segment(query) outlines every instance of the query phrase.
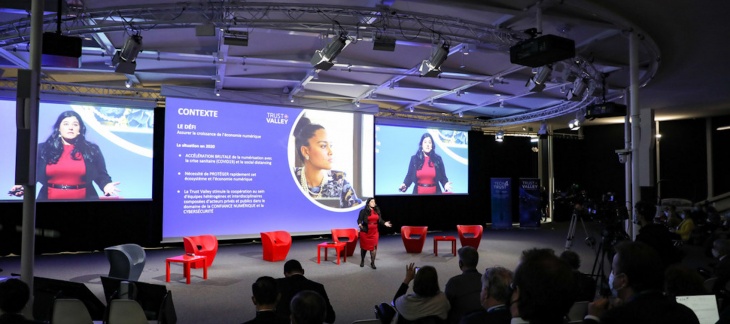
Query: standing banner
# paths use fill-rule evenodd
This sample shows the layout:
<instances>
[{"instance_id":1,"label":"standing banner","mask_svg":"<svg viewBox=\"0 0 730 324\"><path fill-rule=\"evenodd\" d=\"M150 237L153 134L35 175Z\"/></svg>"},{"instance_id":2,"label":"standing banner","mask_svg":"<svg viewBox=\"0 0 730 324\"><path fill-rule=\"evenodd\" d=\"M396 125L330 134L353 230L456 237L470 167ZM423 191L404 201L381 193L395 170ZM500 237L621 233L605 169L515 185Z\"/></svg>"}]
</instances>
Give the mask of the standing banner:
<instances>
[{"instance_id":1,"label":"standing banner","mask_svg":"<svg viewBox=\"0 0 730 324\"><path fill-rule=\"evenodd\" d=\"M495 229L508 229L512 227L511 193L511 178L491 178L491 182L490 186L491 190L491 201L492 227Z\"/></svg>"},{"instance_id":2,"label":"standing banner","mask_svg":"<svg viewBox=\"0 0 730 324\"><path fill-rule=\"evenodd\" d=\"M540 206L541 198L539 185L541 180L534 178L519 178L519 219L520 227L531 228L539 227L541 217Z\"/></svg>"}]
</instances>

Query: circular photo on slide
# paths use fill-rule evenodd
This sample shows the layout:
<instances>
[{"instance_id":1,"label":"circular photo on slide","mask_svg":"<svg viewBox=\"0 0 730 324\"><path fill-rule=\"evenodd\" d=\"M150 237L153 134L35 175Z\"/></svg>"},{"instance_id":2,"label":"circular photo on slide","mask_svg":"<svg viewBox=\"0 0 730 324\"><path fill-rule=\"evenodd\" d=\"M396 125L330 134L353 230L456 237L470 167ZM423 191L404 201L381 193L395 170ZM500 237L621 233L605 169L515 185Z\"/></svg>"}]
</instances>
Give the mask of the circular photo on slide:
<instances>
[{"instance_id":1,"label":"circular photo on slide","mask_svg":"<svg viewBox=\"0 0 730 324\"><path fill-rule=\"evenodd\" d=\"M316 110L302 110L293 124L289 139L288 158L294 184L299 188L301 193L311 201L322 208L333 211L343 212L361 208L362 202L347 175L353 174L353 130L354 118L353 114Z\"/></svg>"}]
</instances>

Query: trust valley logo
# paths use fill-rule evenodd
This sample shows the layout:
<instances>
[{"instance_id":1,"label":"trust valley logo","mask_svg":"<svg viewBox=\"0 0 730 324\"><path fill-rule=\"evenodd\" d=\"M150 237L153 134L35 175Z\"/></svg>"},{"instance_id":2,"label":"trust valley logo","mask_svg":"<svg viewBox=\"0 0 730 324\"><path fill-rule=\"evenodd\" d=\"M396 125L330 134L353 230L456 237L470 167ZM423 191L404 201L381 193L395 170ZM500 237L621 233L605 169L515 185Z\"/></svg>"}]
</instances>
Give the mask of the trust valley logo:
<instances>
[{"instance_id":1,"label":"trust valley logo","mask_svg":"<svg viewBox=\"0 0 730 324\"><path fill-rule=\"evenodd\" d=\"M500 190L508 189L509 187L509 181L496 181L494 182L493 183L493 188L496 189L502 189Z\"/></svg>"},{"instance_id":2,"label":"trust valley logo","mask_svg":"<svg viewBox=\"0 0 730 324\"><path fill-rule=\"evenodd\" d=\"M270 124L274 124L287 125L289 120L289 118L288 114L282 113L275 113L267 112L266 118L266 122Z\"/></svg>"}]
</instances>

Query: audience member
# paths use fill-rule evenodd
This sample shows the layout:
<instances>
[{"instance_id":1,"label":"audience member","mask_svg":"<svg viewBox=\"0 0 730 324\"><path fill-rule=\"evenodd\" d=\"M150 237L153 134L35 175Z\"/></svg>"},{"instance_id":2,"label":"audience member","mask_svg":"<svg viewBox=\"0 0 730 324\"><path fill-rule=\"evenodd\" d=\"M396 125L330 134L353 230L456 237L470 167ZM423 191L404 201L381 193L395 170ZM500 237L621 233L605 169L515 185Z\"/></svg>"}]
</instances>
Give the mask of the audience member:
<instances>
[{"instance_id":1,"label":"audience member","mask_svg":"<svg viewBox=\"0 0 730 324\"><path fill-rule=\"evenodd\" d=\"M695 228L695 224L693 219L685 212L678 213L682 220L677 227L675 231L676 234L680 235L682 241L686 243L689 242L690 237Z\"/></svg>"},{"instance_id":2,"label":"audience member","mask_svg":"<svg viewBox=\"0 0 730 324\"><path fill-rule=\"evenodd\" d=\"M609 286L614 296L618 298L614 305L609 305L609 298L601 298L589 304L588 311L584 323L619 324L674 323L691 324L699 322L694 312L684 305L677 303L673 297L664 296L662 290L664 280L661 259L654 249L644 243L624 241L615 246L616 253L612 261L612 270L609 277Z\"/></svg>"},{"instance_id":3,"label":"audience member","mask_svg":"<svg viewBox=\"0 0 730 324\"><path fill-rule=\"evenodd\" d=\"M280 296L275 279L268 276L262 276L257 279L255 283L252 284L252 301L256 309L256 314L255 318L243 324L285 324L289 323L289 318L278 315L275 310Z\"/></svg>"},{"instance_id":4,"label":"audience member","mask_svg":"<svg viewBox=\"0 0 730 324\"><path fill-rule=\"evenodd\" d=\"M704 283L704 279L697 271L681 264L674 264L667 268L664 274L664 291L666 295L671 297L682 296L705 295L709 293L705 288Z\"/></svg>"},{"instance_id":5,"label":"audience member","mask_svg":"<svg viewBox=\"0 0 730 324\"><path fill-rule=\"evenodd\" d=\"M711 292L716 294L723 290L730 279L730 257L727 256L730 254L730 240L722 238L718 238L713 243L712 250L712 254L715 259L717 259L717 263L712 268L710 277L714 277L717 278Z\"/></svg>"},{"instance_id":6,"label":"audience member","mask_svg":"<svg viewBox=\"0 0 730 324\"><path fill-rule=\"evenodd\" d=\"M551 249L531 249L523 252L521 262L517 267L514 276L513 287L510 303L510 308L513 318L511 323L542 323L546 324L557 323L563 323L566 315L575 301L577 293L575 278L571 269L568 264L557 257Z\"/></svg>"},{"instance_id":7,"label":"audience member","mask_svg":"<svg viewBox=\"0 0 730 324\"><path fill-rule=\"evenodd\" d=\"M327 309L329 306L323 297L315 291L309 290L303 290L294 295L290 304L291 314L290 316L292 324L321 324L327 320L325 320Z\"/></svg>"},{"instance_id":8,"label":"audience member","mask_svg":"<svg viewBox=\"0 0 730 324\"><path fill-rule=\"evenodd\" d=\"M510 286L512 282L513 275L512 271L502 267L492 267L485 270L484 274L481 278L481 290L480 299L483 310L466 315L461 319L460 324L509 324L511 320L512 315L507 307L511 293Z\"/></svg>"},{"instance_id":9,"label":"audience member","mask_svg":"<svg viewBox=\"0 0 730 324\"><path fill-rule=\"evenodd\" d=\"M636 237L635 241L644 243L654 248L661 258L664 267L680 262L683 257L682 253L673 243L673 239L676 235L669 232L666 226L651 222L651 218L654 214L656 210L655 205L645 201L640 201L635 204L635 208L640 227L638 235Z\"/></svg>"},{"instance_id":10,"label":"audience member","mask_svg":"<svg viewBox=\"0 0 730 324\"><path fill-rule=\"evenodd\" d=\"M580 272L580 267L581 263L580 256L574 251L567 250L562 252L559 257L569 265L573 270L573 274L577 285L578 293L576 300L579 301L592 301L596 294L596 281L587 274Z\"/></svg>"},{"instance_id":11,"label":"audience member","mask_svg":"<svg viewBox=\"0 0 730 324\"><path fill-rule=\"evenodd\" d=\"M10 278L0 282L0 324L24 324L43 323L27 319L21 314L30 297L30 291L28 285L19 279L15 278Z\"/></svg>"},{"instance_id":12,"label":"audience member","mask_svg":"<svg viewBox=\"0 0 730 324\"><path fill-rule=\"evenodd\" d=\"M477 250L470 246L464 246L458 250L458 255L459 259L458 264L462 273L449 279L445 286L444 292L451 306L448 317L450 323L458 323L463 315L483 309L480 302L481 282L482 275L478 272L477 267L479 258L479 254Z\"/></svg>"},{"instance_id":13,"label":"audience member","mask_svg":"<svg viewBox=\"0 0 730 324\"><path fill-rule=\"evenodd\" d=\"M295 295L301 291L307 290L311 290L317 293L324 299L326 306L326 316L324 321L327 323L334 323L336 318L335 313L323 285L314 281L308 279L304 277L304 271L299 261L293 259L287 261L284 265L284 273L285 277L277 279L277 285L281 295L275 311L281 316L286 317L290 317L290 303Z\"/></svg>"},{"instance_id":14,"label":"audience member","mask_svg":"<svg viewBox=\"0 0 730 324\"><path fill-rule=\"evenodd\" d=\"M667 227L672 228L676 228L681 223L682 219L679 215L676 210L676 206L672 205L670 205L666 207L665 206L664 213L667 218L666 223Z\"/></svg>"},{"instance_id":15,"label":"audience member","mask_svg":"<svg viewBox=\"0 0 730 324\"><path fill-rule=\"evenodd\" d=\"M406 273L405 277L393 299L393 303L398 314L398 324L407 323L429 317L434 317L441 321L446 321L450 308L450 304L445 294L439 290L439 286L437 272L435 268L431 266L424 266L420 268L416 268L414 263L410 263L406 268ZM406 294L410 281L414 281L413 293Z\"/></svg>"}]
</instances>

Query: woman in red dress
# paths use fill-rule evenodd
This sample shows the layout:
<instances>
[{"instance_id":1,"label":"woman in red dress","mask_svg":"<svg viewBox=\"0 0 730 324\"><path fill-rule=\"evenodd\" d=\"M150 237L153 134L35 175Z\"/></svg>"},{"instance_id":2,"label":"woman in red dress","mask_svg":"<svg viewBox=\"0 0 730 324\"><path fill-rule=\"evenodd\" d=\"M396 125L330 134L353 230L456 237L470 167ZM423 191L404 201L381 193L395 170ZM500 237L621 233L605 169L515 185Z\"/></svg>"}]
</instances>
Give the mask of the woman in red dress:
<instances>
[{"instance_id":1,"label":"woman in red dress","mask_svg":"<svg viewBox=\"0 0 730 324\"><path fill-rule=\"evenodd\" d=\"M448 179L446 175L443 159L437 154L435 150L433 137L428 133L424 133L421 137L416 154L411 157L407 173L402 183L398 188L400 192L405 192L410 185L414 183L413 194L442 194L441 186L443 186L443 192L451 192L452 188L452 184Z\"/></svg>"},{"instance_id":2,"label":"woman in red dress","mask_svg":"<svg viewBox=\"0 0 730 324\"><path fill-rule=\"evenodd\" d=\"M364 262L366 251L370 251L371 261L370 266L374 269L376 269L375 262L378 240L379 238L378 225L382 224L388 227L392 227L390 221L384 221L381 217L380 210L377 206L374 198L369 198L366 203L366 206L359 212L358 221L358 225L360 230L359 237L361 252L361 262L360 267L364 267Z\"/></svg>"}]
</instances>

